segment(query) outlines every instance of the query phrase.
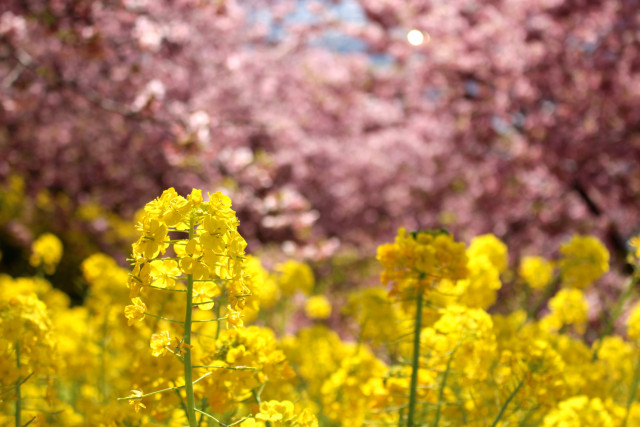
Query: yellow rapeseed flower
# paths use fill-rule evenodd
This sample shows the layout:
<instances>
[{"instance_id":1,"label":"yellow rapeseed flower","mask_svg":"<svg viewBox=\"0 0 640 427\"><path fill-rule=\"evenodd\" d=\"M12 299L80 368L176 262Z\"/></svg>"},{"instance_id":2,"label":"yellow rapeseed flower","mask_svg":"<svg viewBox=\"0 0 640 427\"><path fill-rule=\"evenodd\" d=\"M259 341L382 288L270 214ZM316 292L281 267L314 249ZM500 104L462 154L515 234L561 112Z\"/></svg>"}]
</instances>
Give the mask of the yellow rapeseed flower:
<instances>
[{"instance_id":1,"label":"yellow rapeseed flower","mask_svg":"<svg viewBox=\"0 0 640 427\"><path fill-rule=\"evenodd\" d=\"M481 255L486 255L489 259L492 265L501 273L506 270L508 262L508 250L506 245L493 234L486 234L473 238L467 251L468 256L471 258Z\"/></svg>"},{"instance_id":2,"label":"yellow rapeseed flower","mask_svg":"<svg viewBox=\"0 0 640 427\"><path fill-rule=\"evenodd\" d=\"M328 299L324 296L320 295L316 295L308 299L305 304L305 312L307 316L311 319L327 319L331 315L332 309L331 305Z\"/></svg>"},{"instance_id":3,"label":"yellow rapeseed flower","mask_svg":"<svg viewBox=\"0 0 640 427\"><path fill-rule=\"evenodd\" d=\"M591 399L585 395L579 395L567 399L559 403L557 408L551 411L544 417L543 426L546 427L612 427L621 425L623 418L619 416L625 412L623 408L611 402L604 402L598 397Z\"/></svg>"},{"instance_id":4,"label":"yellow rapeseed flower","mask_svg":"<svg viewBox=\"0 0 640 427\"><path fill-rule=\"evenodd\" d=\"M519 274L532 289L543 289L553 280L553 264L542 257L538 256L525 256L521 261L518 272Z\"/></svg>"},{"instance_id":5,"label":"yellow rapeseed flower","mask_svg":"<svg viewBox=\"0 0 640 427\"><path fill-rule=\"evenodd\" d=\"M284 423L293 419L294 415L294 406L292 402L288 401L279 401L271 400L273 401L262 402L260 405L260 411L255 418L261 421L269 422Z\"/></svg>"},{"instance_id":6,"label":"yellow rapeseed flower","mask_svg":"<svg viewBox=\"0 0 640 427\"><path fill-rule=\"evenodd\" d=\"M54 235L50 233L46 233L37 238L31 246L31 255L29 261L33 267L42 267L45 272L50 275L54 273L57 266L62 256L63 250L62 242Z\"/></svg>"},{"instance_id":7,"label":"yellow rapeseed flower","mask_svg":"<svg viewBox=\"0 0 640 427\"><path fill-rule=\"evenodd\" d=\"M553 331L558 331L564 326L574 325L579 333L583 333L587 319L588 305L583 293L580 289L561 289L549 302L550 313L543 321L543 325L548 327Z\"/></svg>"},{"instance_id":8,"label":"yellow rapeseed flower","mask_svg":"<svg viewBox=\"0 0 640 427\"><path fill-rule=\"evenodd\" d=\"M400 228L394 243L385 244L378 247L377 258L384 268L381 277L381 282L391 287L390 296L401 299L414 295L416 288L424 290L430 289L439 281L443 279L457 280L467 278L467 257L464 243L456 242L450 234L443 230L408 233L404 228Z\"/></svg>"},{"instance_id":9,"label":"yellow rapeseed flower","mask_svg":"<svg viewBox=\"0 0 640 427\"><path fill-rule=\"evenodd\" d=\"M130 326L136 321L140 321L144 319L147 308L145 304L141 300L141 299L136 297L131 299L134 304L126 306L124 310L125 316L128 320L128 325Z\"/></svg>"},{"instance_id":10,"label":"yellow rapeseed flower","mask_svg":"<svg viewBox=\"0 0 640 427\"><path fill-rule=\"evenodd\" d=\"M140 396L144 395L143 394L142 390L131 390L132 395L128 397L135 397L135 399L131 399L129 400L129 404L134 406L135 411L138 412L140 411L140 408L146 408L146 407L142 402L142 400Z\"/></svg>"},{"instance_id":11,"label":"yellow rapeseed flower","mask_svg":"<svg viewBox=\"0 0 640 427\"><path fill-rule=\"evenodd\" d=\"M569 242L561 245L560 250L562 257L559 262L563 283L567 286L580 289L584 289L597 280L605 273L609 270L609 253L604 245L596 238L592 236L588 236L574 235Z\"/></svg>"},{"instance_id":12,"label":"yellow rapeseed flower","mask_svg":"<svg viewBox=\"0 0 640 427\"><path fill-rule=\"evenodd\" d=\"M163 331L162 333L152 334L150 341L150 346L152 350L152 356L157 357L164 355L167 351L167 347L171 344L171 339L168 331Z\"/></svg>"},{"instance_id":13,"label":"yellow rapeseed flower","mask_svg":"<svg viewBox=\"0 0 640 427\"><path fill-rule=\"evenodd\" d=\"M307 264L292 260L290 260L276 266L275 271L279 273L278 280L278 284L280 289L285 296L291 296L298 290L302 291L304 294L308 295L312 292L315 282L313 272Z\"/></svg>"}]
</instances>

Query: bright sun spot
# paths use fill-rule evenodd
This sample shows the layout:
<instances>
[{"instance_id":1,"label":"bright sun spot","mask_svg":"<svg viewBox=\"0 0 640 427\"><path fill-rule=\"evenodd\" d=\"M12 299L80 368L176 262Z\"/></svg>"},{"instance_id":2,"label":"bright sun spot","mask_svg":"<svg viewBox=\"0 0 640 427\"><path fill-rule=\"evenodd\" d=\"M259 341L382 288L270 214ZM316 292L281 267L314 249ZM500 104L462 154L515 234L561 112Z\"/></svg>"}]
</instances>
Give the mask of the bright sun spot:
<instances>
[{"instance_id":1,"label":"bright sun spot","mask_svg":"<svg viewBox=\"0 0 640 427\"><path fill-rule=\"evenodd\" d=\"M421 31L416 29L411 29L407 34L407 40L411 45L416 46L422 45L425 41L428 41L428 34L427 36L427 40L425 40L425 36Z\"/></svg>"}]
</instances>

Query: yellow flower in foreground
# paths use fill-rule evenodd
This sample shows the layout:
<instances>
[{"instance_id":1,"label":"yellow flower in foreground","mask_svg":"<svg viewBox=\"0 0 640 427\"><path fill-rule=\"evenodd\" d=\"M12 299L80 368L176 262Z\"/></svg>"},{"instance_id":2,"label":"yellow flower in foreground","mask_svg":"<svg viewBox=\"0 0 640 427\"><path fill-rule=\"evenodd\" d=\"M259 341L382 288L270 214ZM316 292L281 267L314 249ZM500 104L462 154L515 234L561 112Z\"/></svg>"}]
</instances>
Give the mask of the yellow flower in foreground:
<instances>
[{"instance_id":1,"label":"yellow flower in foreground","mask_svg":"<svg viewBox=\"0 0 640 427\"><path fill-rule=\"evenodd\" d=\"M146 306L140 299L136 297L137 298L132 298L133 305L126 306L124 310L125 316L128 320L128 325L130 326L136 321L141 321L144 319L147 308Z\"/></svg>"},{"instance_id":2,"label":"yellow flower in foreground","mask_svg":"<svg viewBox=\"0 0 640 427\"><path fill-rule=\"evenodd\" d=\"M587 395L578 395L565 400L559 403L558 407L548 413L543 420L544 427L587 427L591 426L596 427L611 427L621 425L622 419L619 414L624 414L624 409L612 402L608 401L603 402L600 398L589 399Z\"/></svg>"},{"instance_id":3,"label":"yellow flower in foreground","mask_svg":"<svg viewBox=\"0 0 640 427\"><path fill-rule=\"evenodd\" d=\"M141 397L144 393L140 390L131 390L132 395L128 397L135 397L138 399L130 399L129 402L130 405L134 405L135 412L139 412L140 408L146 408L146 407L142 402Z\"/></svg>"},{"instance_id":4,"label":"yellow flower in foreground","mask_svg":"<svg viewBox=\"0 0 640 427\"><path fill-rule=\"evenodd\" d=\"M321 295L317 295L310 298L306 301L305 306L305 312L307 316L311 319L327 319L331 315L332 309L331 305L329 301L326 297Z\"/></svg>"},{"instance_id":5,"label":"yellow flower in foreground","mask_svg":"<svg viewBox=\"0 0 640 427\"><path fill-rule=\"evenodd\" d=\"M272 401L262 402L259 407L260 412L255 415L255 420L246 422L241 425L246 426L256 426L261 425L256 420L264 422L269 422L276 426L317 427L318 423L317 418L306 408L297 414L294 405L291 401L282 401L270 400Z\"/></svg>"},{"instance_id":6,"label":"yellow flower in foreground","mask_svg":"<svg viewBox=\"0 0 640 427\"><path fill-rule=\"evenodd\" d=\"M257 414L255 418L262 421L279 422L285 422L292 419L294 416L294 406L292 402L288 401L283 401L283 402L272 400L273 401L263 402L260 405L260 413Z\"/></svg>"},{"instance_id":7,"label":"yellow flower in foreground","mask_svg":"<svg viewBox=\"0 0 640 427\"><path fill-rule=\"evenodd\" d=\"M227 306L228 311L227 320L227 324L229 328L235 328L242 327L244 324L240 312L233 310L232 306Z\"/></svg>"},{"instance_id":8,"label":"yellow flower in foreground","mask_svg":"<svg viewBox=\"0 0 640 427\"><path fill-rule=\"evenodd\" d=\"M163 331L163 333L156 334L152 334L150 342L150 346L152 350L152 356L157 357L164 355L168 349L166 347L171 343L171 339L168 331Z\"/></svg>"}]
</instances>

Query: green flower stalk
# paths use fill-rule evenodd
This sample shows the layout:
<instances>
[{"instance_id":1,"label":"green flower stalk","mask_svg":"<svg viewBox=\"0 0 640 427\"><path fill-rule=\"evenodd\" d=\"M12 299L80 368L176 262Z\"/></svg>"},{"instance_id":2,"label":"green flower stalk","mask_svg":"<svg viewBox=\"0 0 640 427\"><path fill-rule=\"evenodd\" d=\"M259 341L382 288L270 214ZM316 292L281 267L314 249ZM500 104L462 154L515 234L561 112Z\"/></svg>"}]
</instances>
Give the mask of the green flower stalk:
<instances>
[{"instance_id":1,"label":"green flower stalk","mask_svg":"<svg viewBox=\"0 0 640 427\"><path fill-rule=\"evenodd\" d=\"M195 400L193 388L192 368L191 357L191 337L192 315L193 278L193 274L187 274L187 291L186 308L183 341L185 346L186 352L184 356L184 365L185 385L187 405L187 415L190 427L196 427ZM194 234L193 223L193 218L191 218L189 228L189 240L193 239Z\"/></svg>"},{"instance_id":2,"label":"green flower stalk","mask_svg":"<svg viewBox=\"0 0 640 427\"><path fill-rule=\"evenodd\" d=\"M420 335L422 327L422 314L423 296L422 292L418 292L416 299L416 314L414 334L413 353L410 390L408 411L407 418L407 426L414 426L415 422L414 420L417 396L417 392L420 348Z\"/></svg>"},{"instance_id":3,"label":"green flower stalk","mask_svg":"<svg viewBox=\"0 0 640 427\"><path fill-rule=\"evenodd\" d=\"M16 388L15 393L16 397L15 408L15 427L22 427L21 420L21 379L19 376L16 384ZM19 373L21 368L20 357L20 342L16 340L16 366Z\"/></svg>"}]
</instances>

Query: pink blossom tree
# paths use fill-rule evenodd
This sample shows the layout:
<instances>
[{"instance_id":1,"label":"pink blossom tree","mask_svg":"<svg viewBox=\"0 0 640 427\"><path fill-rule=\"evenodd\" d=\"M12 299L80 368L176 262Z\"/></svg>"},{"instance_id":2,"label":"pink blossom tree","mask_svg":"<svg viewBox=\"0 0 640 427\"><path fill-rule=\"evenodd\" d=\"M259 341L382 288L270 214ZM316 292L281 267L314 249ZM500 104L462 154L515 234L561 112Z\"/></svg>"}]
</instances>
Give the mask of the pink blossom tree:
<instances>
[{"instance_id":1,"label":"pink blossom tree","mask_svg":"<svg viewBox=\"0 0 640 427\"><path fill-rule=\"evenodd\" d=\"M397 227L422 228L445 226L466 238L491 231L521 251L547 253L572 232L593 232L604 238L612 249L623 250L625 238L638 226L637 207L640 200L639 78L640 8L637 1L425 1L298 2L108 1L8 1L0 7L0 121L3 131L0 135L1 177L16 172L26 177L32 194L43 188L68 194L76 204L92 198L125 215L169 185L185 192L189 187L225 188L231 193L251 242L294 241L303 244L334 237L370 253L373 245L391 237ZM362 48L347 53L331 48L331 38L351 40ZM419 29L426 37L420 46L410 45L404 37L410 29ZM361 18L349 20L340 12L347 6Z\"/></svg>"}]
</instances>

